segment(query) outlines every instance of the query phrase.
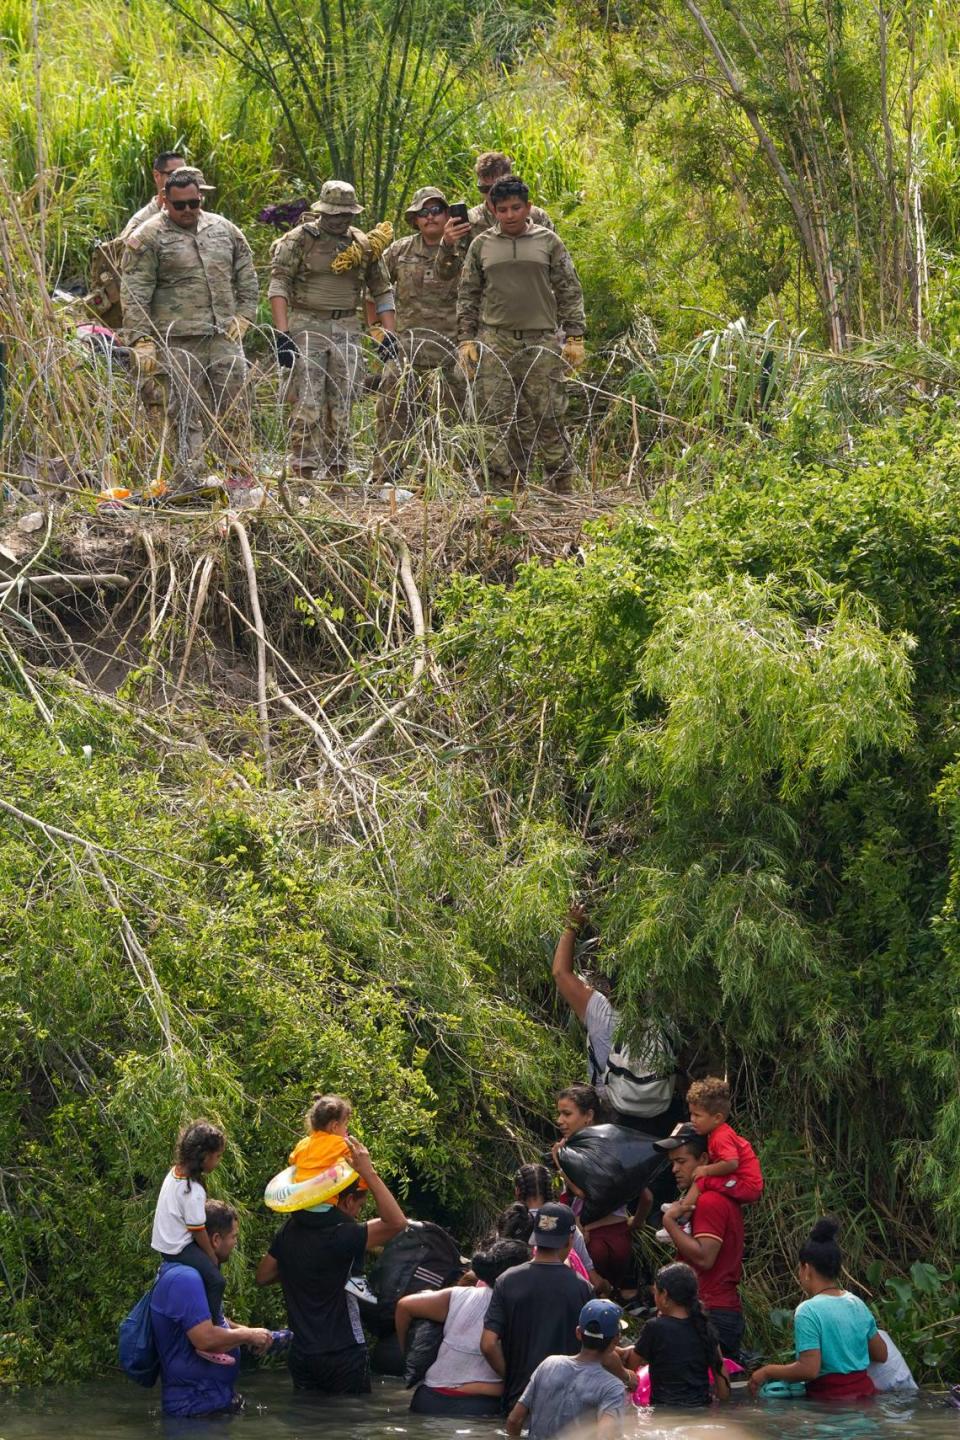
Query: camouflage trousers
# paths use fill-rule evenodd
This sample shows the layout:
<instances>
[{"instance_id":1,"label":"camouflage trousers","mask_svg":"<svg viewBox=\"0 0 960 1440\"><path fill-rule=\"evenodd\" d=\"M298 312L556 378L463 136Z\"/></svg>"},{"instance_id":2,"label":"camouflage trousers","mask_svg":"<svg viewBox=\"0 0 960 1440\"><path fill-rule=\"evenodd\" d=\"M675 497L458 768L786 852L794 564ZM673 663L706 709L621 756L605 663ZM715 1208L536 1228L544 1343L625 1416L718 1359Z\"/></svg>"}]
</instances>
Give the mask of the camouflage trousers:
<instances>
[{"instance_id":1,"label":"camouflage trousers","mask_svg":"<svg viewBox=\"0 0 960 1440\"><path fill-rule=\"evenodd\" d=\"M160 367L154 376L146 377L140 382L139 393L150 423L165 430L165 441L176 471L192 471L202 462L206 443L212 434L214 449L223 449L219 430L231 431L249 420L249 402L245 387L247 365L241 346L221 335L173 338L167 347L160 352Z\"/></svg>"},{"instance_id":2,"label":"camouflage trousers","mask_svg":"<svg viewBox=\"0 0 960 1440\"><path fill-rule=\"evenodd\" d=\"M419 420L443 418L449 426L462 423L466 399L466 386L464 378L456 363L455 347L451 344L447 355L437 355L422 346L413 359L403 356L384 365L377 397L377 453L373 469L374 478L379 481L393 481L400 477L409 461L410 442ZM433 351L440 347L434 342Z\"/></svg>"},{"instance_id":3,"label":"camouflage trousers","mask_svg":"<svg viewBox=\"0 0 960 1440\"><path fill-rule=\"evenodd\" d=\"M477 418L484 441L483 463L490 489L511 491L517 481L523 485L536 459L541 461L545 483L559 492L569 492L574 465L571 450L563 420L567 404L559 342L554 331L516 331L480 326L480 360L475 382Z\"/></svg>"},{"instance_id":4,"label":"camouflage trousers","mask_svg":"<svg viewBox=\"0 0 960 1440\"><path fill-rule=\"evenodd\" d=\"M319 471L341 480L349 468L352 450L351 421L353 405L362 392L365 366L359 343L359 323L349 315L337 320L312 319L303 311L291 314L289 332L299 352L289 376L284 394L290 412L290 463L294 469L303 473Z\"/></svg>"}]
</instances>

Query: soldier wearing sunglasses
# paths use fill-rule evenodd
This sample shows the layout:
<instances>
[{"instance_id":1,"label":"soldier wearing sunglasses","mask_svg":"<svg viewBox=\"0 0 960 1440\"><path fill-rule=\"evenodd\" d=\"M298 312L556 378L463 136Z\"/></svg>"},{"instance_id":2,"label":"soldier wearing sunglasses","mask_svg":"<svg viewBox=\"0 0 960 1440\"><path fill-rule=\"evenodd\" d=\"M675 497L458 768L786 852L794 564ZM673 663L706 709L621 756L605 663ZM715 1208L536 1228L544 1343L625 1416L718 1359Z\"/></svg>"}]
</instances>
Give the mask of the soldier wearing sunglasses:
<instances>
[{"instance_id":1,"label":"soldier wearing sunglasses","mask_svg":"<svg viewBox=\"0 0 960 1440\"><path fill-rule=\"evenodd\" d=\"M384 365L377 397L378 452L374 465L374 480L395 485L402 475L417 416L432 399L434 378L439 380L441 405L453 423L462 418L466 384L457 363L456 276L442 281L435 273L441 238L449 216L449 205L442 191L430 186L418 190L404 215L415 234L393 241L382 257L395 293L398 351Z\"/></svg>"},{"instance_id":2,"label":"soldier wearing sunglasses","mask_svg":"<svg viewBox=\"0 0 960 1440\"><path fill-rule=\"evenodd\" d=\"M164 395L168 444L174 455L180 490L193 490L211 423L236 421L242 405L246 364L242 347L243 335L257 317L258 283L250 248L241 231L223 216L203 211L198 172L182 168L166 178L162 212L126 237L121 273L121 299L126 342L135 354L141 383L156 376Z\"/></svg>"}]
</instances>

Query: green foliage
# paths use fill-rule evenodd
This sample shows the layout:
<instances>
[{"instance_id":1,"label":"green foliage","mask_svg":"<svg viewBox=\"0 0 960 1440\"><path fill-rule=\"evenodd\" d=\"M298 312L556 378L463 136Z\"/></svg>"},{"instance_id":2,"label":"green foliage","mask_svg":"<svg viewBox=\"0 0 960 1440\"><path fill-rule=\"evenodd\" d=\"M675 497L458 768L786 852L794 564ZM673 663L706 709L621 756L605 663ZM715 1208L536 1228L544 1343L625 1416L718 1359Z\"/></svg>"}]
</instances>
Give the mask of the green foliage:
<instances>
[{"instance_id":1,"label":"green foliage","mask_svg":"<svg viewBox=\"0 0 960 1440\"><path fill-rule=\"evenodd\" d=\"M65 759L47 731L36 732L30 707L7 692L0 696L0 761L5 795L38 819L71 829L107 851L97 859L117 895L107 904L93 857L6 816L0 823L0 917L6 952L0 983L0 1031L6 1044L0 1082L5 1201L0 1229L3 1328L22 1337L17 1353L3 1357L5 1379L57 1378L109 1364L118 1319L149 1275L149 1230L156 1194L180 1124L203 1113L225 1124L231 1143L210 1187L242 1209L244 1257L254 1260L273 1229L258 1197L301 1130L303 1113L316 1090L339 1089L355 1100L357 1128L394 1184L416 1188L420 1207L454 1219L467 1244L483 1210L499 1200L512 1159L502 1136L521 1136L549 1102L550 1078L570 1065L558 1037L524 1017L518 953L529 949L559 909L582 857L576 844L542 824L519 829L504 846L486 839L475 799L459 793L425 797L418 828L398 798L383 795L386 849L377 855L338 845L304 806L274 798L266 805L228 776L144 750L117 723L84 708ZM260 1312L242 1261L233 1267L235 1305ZM123 946L120 906L144 953ZM392 855L401 869L389 888L380 870ZM93 738L95 759L84 765L80 736Z\"/></svg>"},{"instance_id":2,"label":"green foliage","mask_svg":"<svg viewBox=\"0 0 960 1440\"><path fill-rule=\"evenodd\" d=\"M960 979L960 949L956 937L958 769L955 765L958 639L955 460L959 435L951 406L943 404L858 432L844 463L794 464L788 443L713 449L711 491L691 505L662 489L651 514L598 527L580 559L526 567L510 590L456 581L449 591L446 640L460 664L475 723L500 728L509 714L514 745L499 760L498 780L512 792L540 757L547 789L566 795L589 820L595 879L594 915L622 1008L638 1021L654 1006L675 1025L697 1067L725 1067L734 1079L741 1127L765 1140L778 1233L796 1235L826 1206L847 1216L851 1267L880 1253L886 1274L921 1255L942 1268L955 1240L959 1034L952 996ZM782 1292L782 1253L758 1235L755 1281L773 1302ZM920 1357L921 1367L949 1369L958 1357L953 1333L935 1359ZM929 1228L913 1223L917 1194L936 1215Z\"/></svg>"}]
</instances>

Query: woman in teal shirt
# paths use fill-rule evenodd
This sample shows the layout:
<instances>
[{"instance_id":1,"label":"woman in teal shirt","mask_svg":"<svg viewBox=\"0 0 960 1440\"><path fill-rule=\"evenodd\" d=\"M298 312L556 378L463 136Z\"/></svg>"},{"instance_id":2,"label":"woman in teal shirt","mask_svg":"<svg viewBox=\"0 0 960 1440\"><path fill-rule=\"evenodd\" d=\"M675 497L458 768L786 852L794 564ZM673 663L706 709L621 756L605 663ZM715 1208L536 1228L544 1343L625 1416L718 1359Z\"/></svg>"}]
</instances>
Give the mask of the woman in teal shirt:
<instances>
[{"instance_id":1,"label":"woman in teal shirt","mask_svg":"<svg viewBox=\"0 0 960 1440\"><path fill-rule=\"evenodd\" d=\"M818 1399L855 1399L871 1397L876 1391L867 1369L870 1362L884 1362L887 1357L887 1346L878 1331L873 1315L861 1299L845 1290L840 1283L842 1256L837 1240L839 1225L835 1218L822 1218L814 1226L799 1255L798 1281L806 1297L795 1311L794 1327L796 1359L792 1363L764 1365L753 1373L748 1384L754 1397L762 1385L768 1381L804 1382L807 1396Z\"/></svg>"}]
</instances>

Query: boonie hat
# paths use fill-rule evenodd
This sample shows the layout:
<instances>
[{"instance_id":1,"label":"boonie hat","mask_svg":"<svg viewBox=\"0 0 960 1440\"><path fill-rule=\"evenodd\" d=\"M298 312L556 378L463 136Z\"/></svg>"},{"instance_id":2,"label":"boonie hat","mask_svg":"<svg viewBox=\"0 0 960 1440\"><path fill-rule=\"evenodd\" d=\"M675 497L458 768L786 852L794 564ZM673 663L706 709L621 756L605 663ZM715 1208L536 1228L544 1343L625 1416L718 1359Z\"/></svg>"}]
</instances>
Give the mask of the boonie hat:
<instances>
[{"instance_id":1,"label":"boonie hat","mask_svg":"<svg viewBox=\"0 0 960 1440\"><path fill-rule=\"evenodd\" d=\"M706 1140L695 1128L690 1122L682 1122L676 1126L669 1136L652 1142L655 1148L663 1152L669 1152L688 1144L695 1143L706 1149Z\"/></svg>"},{"instance_id":2,"label":"boonie hat","mask_svg":"<svg viewBox=\"0 0 960 1440\"><path fill-rule=\"evenodd\" d=\"M318 200L313 203L310 208L313 213L328 214L348 213L353 214L360 214L364 207L359 204L354 186L347 182L332 180L323 183Z\"/></svg>"},{"instance_id":3,"label":"boonie hat","mask_svg":"<svg viewBox=\"0 0 960 1440\"><path fill-rule=\"evenodd\" d=\"M444 194L439 188L429 186L420 188L416 191L410 204L405 213L405 218L410 225L416 228L416 217L428 200L438 200L448 209L448 203Z\"/></svg>"},{"instance_id":4,"label":"boonie hat","mask_svg":"<svg viewBox=\"0 0 960 1440\"><path fill-rule=\"evenodd\" d=\"M594 1339L602 1339L608 1341L619 1336L622 1308L608 1299L592 1299L582 1307L579 1317L578 1324L584 1336Z\"/></svg>"},{"instance_id":5,"label":"boonie hat","mask_svg":"<svg viewBox=\"0 0 960 1440\"><path fill-rule=\"evenodd\" d=\"M539 1248L559 1248L567 1243L576 1225L576 1218L572 1209L567 1205L557 1202L549 1202L540 1207L532 1234L532 1243Z\"/></svg>"}]
</instances>

